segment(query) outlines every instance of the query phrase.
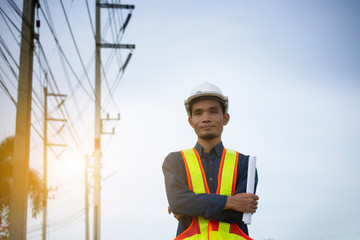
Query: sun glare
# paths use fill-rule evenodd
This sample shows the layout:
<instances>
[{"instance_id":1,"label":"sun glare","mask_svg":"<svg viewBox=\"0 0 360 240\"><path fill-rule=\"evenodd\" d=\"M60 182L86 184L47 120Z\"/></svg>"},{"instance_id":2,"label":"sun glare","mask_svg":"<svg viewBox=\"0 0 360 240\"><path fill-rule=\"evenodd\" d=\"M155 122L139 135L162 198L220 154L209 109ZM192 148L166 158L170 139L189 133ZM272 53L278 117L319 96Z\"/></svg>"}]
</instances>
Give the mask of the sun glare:
<instances>
[{"instance_id":1,"label":"sun glare","mask_svg":"<svg viewBox=\"0 0 360 240\"><path fill-rule=\"evenodd\" d=\"M67 153L65 152L60 158L56 159L53 160L51 165L48 166L52 168L50 169L48 177L51 178L51 174L57 175L56 176L56 178L65 179L72 180L70 179L77 180L82 180L84 179L85 171L85 159L83 158L78 157L78 154L72 154L71 152Z\"/></svg>"}]
</instances>

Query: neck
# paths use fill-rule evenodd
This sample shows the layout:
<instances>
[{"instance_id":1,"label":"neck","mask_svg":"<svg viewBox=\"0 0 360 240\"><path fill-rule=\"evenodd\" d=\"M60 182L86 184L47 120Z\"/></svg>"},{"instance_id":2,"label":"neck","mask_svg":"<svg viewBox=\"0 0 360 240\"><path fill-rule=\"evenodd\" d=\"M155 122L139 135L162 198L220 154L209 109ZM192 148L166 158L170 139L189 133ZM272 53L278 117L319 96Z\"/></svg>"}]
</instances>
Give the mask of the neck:
<instances>
[{"instance_id":1,"label":"neck","mask_svg":"<svg viewBox=\"0 0 360 240\"><path fill-rule=\"evenodd\" d=\"M221 138L210 139L212 140L198 138L198 142L203 148L206 153L209 153L211 149L217 145L221 142Z\"/></svg>"}]
</instances>

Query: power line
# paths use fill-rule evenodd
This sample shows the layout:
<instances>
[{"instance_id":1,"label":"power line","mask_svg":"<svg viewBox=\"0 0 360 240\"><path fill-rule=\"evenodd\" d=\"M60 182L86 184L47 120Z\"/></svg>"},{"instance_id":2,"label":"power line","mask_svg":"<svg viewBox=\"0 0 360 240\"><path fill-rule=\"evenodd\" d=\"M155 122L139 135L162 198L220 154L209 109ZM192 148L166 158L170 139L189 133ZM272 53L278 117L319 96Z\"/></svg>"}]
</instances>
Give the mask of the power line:
<instances>
[{"instance_id":1,"label":"power line","mask_svg":"<svg viewBox=\"0 0 360 240\"><path fill-rule=\"evenodd\" d=\"M95 38L95 32L92 19L91 16L89 7L88 0L85 0L87 9L87 13L89 18L90 23L92 32L93 34L94 40Z\"/></svg>"},{"instance_id":2,"label":"power line","mask_svg":"<svg viewBox=\"0 0 360 240\"><path fill-rule=\"evenodd\" d=\"M64 135L58 137L75 142L71 146L76 145L75 151L83 156L84 150L84 140L83 135L79 135L78 128L75 127L79 120L84 120L84 116L89 106L89 101L97 103L92 94L93 89L88 75L93 63L94 54L85 67L86 62L80 52L78 47L81 46L75 41L76 32L73 32L69 12L65 10L65 6L62 0L61 3L66 20L67 26L69 30L79 58L81 62L82 68L81 74L76 72L71 62L71 57L67 57L56 33L54 24L47 1L43 0L45 8L39 8L40 12L45 21L50 33L49 35L53 37L58 54L69 86L71 99L77 109L77 113L71 115L68 107L64 106L57 112L53 110L54 115L59 114L69 119L69 127ZM119 49L115 49L106 56L105 64L100 62L101 70L107 87L106 92L107 94L105 103L112 101L117 109L116 103L113 97L115 91L124 74L124 70L127 61L124 62ZM36 80L36 84L41 86L48 84L50 89L55 93L59 93L61 88L56 84L60 82L52 70L56 70L52 65L50 54L46 55L46 46L41 44L40 38L37 38L37 45L38 50L35 54L38 60L39 68L33 71ZM7 72L12 70L14 77L8 78L5 71L2 69L4 73L0 75L0 85L12 102L16 105L16 101L12 96L12 85L16 90L16 86L12 84L18 80L18 65L10 51L5 44L0 47L2 59L6 56L7 62L7 66L11 66ZM109 27L108 32L114 42L120 42L124 34L126 26L122 15L122 11L109 11L108 21ZM42 113L42 98L38 91L33 89L34 96L33 100L34 106L32 112L34 119L31 124L32 128L39 136L43 141L43 136L38 130L41 122L40 113ZM5 12L1 7L0 13L10 31L13 38L17 40L16 35L17 30L21 34L14 21ZM87 96L84 107L79 106L77 99L79 89L83 90ZM117 63L119 70L114 80L107 72L112 65ZM11 7L16 14L21 17L21 12L13 0L7 0ZM95 33L88 4L88 0L86 0L87 10L91 28L95 39ZM72 189L66 188L64 193L70 195L70 190L77 188L78 184L65 184ZM81 220L75 213L68 216L68 220L75 222ZM60 157L60 162L64 169L70 169ZM61 220L60 223L55 221L55 227L62 229ZM88 135L87 125L81 124L85 133ZM86 77L92 90L83 82ZM73 174L80 182L82 181L74 170ZM57 99L51 102L54 107L59 101ZM111 137L105 145L105 149L107 149L111 140ZM56 125L52 125L52 130L56 130ZM55 149L50 148L56 157ZM71 81L76 82L75 86L72 86ZM75 81L71 79L74 75ZM47 44L43 40L42 44ZM104 108L100 109L105 112ZM21 44L17 41L17 45ZM55 132L52 136L56 136Z\"/></svg>"},{"instance_id":3,"label":"power line","mask_svg":"<svg viewBox=\"0 0 360 240\"><path fill-rule=\"evenodd\" d=\"M18 75L15 71L13 67L10 62L6 56L6 55L3 51L1 47L0 50L1 56L5 62L5 64L6 62L10 70L16 79L18 79ZM17 67L18 69L18 66Z\"/></svg>"},{"instance_id":4,"label":"power line","mask_svg":"<svg viewBox=\"0 0 360 240\"><path fill-rule=\"evenodd\" d=\"M78 88L78 87L82 86L81 84L81 80L78 80L78 83L76 87L74 89L72 86L68 71L67 70L64 60L64 59L60 53L59 55L60 59L64 72L67 83L69 87L70 93L68 96L68 101L70 101L72 97L73 97L76 109L77 109L78 115L75 119L80 119L82 122L81 126L85 126L84 121L82 114L82 112L80 109L76 96L76 92ZM49 8L49 7L46 0L45 2L45 6L49 21L51 23L54 34L56 37L56 33ZM57 46L58 49L59 47L59 45L55 45ZM87 106L89 105L88 103Z\"/></svg>"},{"instance_id":5,"label":"power line","mask_svg":"<svg viewBox=\"0 0 360 240\"><path fill-rule=\"evenodd\" d=\"M64 59L67 64L67 65L73 74L75 78L84 91L91 100L92 98L92 101L95 101L93 96L88 93L88 92L80 80L72 66L72 65L69 60L66 56L62 48L61 47L57 37L53 28L51 27L49 22L41 7L41 11L50 30L52 34L59 52Z\"/></svg>"},{"instance_id":6,"label":"power line","mask_svg":"<svg viewBox=\"0 0 360 240\"><path fill-rule=\"evenodd\" d=\"M68 129L70 129L70 133L76 144L79 150L80 150L81 141L78 142L78 141L75 136L79 136L78 135L76 132L76 130L71 121L69 121L70 123L71 128ZM41 51L44 57L45 62L48 67L50 75L51 78L53 83L54 83L57 90L57 93L59 93L59 89L57 85L51 70L48 62L46 58L42 47L41 44L39 44ZM62 113L65 118L69 118L69 120L71 115L68 112L66 108L64 108L66 113L67 114ZM74 134L73 132L74 130Z\"/></svg>"},{"instance_id":7,"label":"power line","mask_svg":"<svg viewBox=\"0 0 360 240\"><path fill-rule=\"evenodd\" d=\"M80 53L74 35L71 27L70 24L69 20L64 7L63 2L62 0L60 0L60 1L62 8L67 24L68 27L71 35L71 37L73 41L76 51L82 66L87 79L91 88L93 93L95 93L94 88L93 88L89 78L85 67ZM96 102L96 99L95 100Z\"/></svg>"},{"instance_id":8,"label":"power line","mask_svg":"<svg viewBox=\"0 0 360 240\"><path fill-rule=\"evenodd\" d=\"M1 86L5 93L16 106L16 100L14 99L4 83L1 74L0 76L0 82Z\"/></svg>"}]
</instances>

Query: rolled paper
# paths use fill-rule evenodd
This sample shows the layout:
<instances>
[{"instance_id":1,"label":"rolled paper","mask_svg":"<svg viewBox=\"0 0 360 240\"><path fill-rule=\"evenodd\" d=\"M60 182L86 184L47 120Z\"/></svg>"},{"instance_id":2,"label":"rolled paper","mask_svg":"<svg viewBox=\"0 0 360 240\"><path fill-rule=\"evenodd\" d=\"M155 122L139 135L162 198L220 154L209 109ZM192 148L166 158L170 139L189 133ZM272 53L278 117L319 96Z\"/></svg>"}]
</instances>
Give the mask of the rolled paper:
<instances>
[{"instance_id":1,"label":"rolled paper","mask_svg":"<svg viewBox=\"0 0 360 240\"><path fill-rule=\"evenodd\" d=\"M256 156L250 156L249 159L248 167L247 184L246 193L250 193L254 194L255 181L256 165ZM250 225L251 223L252 213L243 213L243 219L242 219L244 223Z\"/></svg>"}]
</instances>

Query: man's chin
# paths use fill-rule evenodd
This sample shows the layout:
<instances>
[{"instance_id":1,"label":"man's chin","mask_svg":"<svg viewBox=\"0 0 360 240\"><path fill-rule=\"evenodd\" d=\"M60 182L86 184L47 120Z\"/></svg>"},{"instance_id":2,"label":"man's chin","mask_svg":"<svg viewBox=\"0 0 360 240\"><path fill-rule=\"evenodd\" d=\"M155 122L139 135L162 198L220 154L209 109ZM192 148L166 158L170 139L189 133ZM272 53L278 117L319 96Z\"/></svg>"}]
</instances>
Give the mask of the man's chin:
<instances>
[{"instance_id":1,"label":"man's chin","mask_svg":"<svg viewBox=\"0 0 360 240\"><path fill-rule=\"evenodd\" d=\"M200 139L208 140L212 140L218 137L217 135L210 133L206 134L204 134L198 137L202 138Z\"/></svg>"}]
</instances>

